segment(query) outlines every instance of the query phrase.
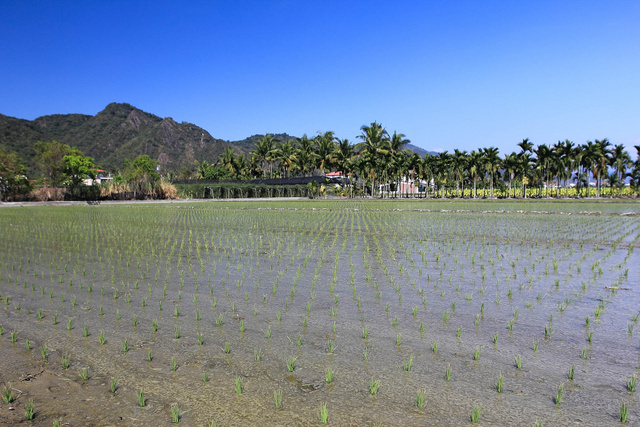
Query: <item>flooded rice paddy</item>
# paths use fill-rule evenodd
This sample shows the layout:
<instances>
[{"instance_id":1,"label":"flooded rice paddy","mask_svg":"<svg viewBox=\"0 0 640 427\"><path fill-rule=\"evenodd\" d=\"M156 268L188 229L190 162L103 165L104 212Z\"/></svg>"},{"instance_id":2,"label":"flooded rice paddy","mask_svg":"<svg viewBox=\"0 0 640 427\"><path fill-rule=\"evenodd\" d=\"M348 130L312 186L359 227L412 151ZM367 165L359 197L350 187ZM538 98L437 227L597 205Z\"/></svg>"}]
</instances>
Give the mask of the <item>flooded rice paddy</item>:
<instances>
[{"instance_id":1,"label":"flooded rice paddy","mask_svg":"<svg viewBox=\"0 0 640 427\"><path fill-rule=\"evenodd\" d=\"M0 402L0 422L18 422L29 399L33 399L36 424L104 425L171 424L175 415L183 425L320 425L324 414L329 425L468 425L476 408L480 425L613 425L619 423L621 403L627 404L629 421L640 422L639 398L629 385L640 366L640 204L629 201L600 202L294 201L290 202L225 202L47 207L16 207L0 209L0 326L0 381L22 392L12 404Z\"/></svg>"}]
</instances>

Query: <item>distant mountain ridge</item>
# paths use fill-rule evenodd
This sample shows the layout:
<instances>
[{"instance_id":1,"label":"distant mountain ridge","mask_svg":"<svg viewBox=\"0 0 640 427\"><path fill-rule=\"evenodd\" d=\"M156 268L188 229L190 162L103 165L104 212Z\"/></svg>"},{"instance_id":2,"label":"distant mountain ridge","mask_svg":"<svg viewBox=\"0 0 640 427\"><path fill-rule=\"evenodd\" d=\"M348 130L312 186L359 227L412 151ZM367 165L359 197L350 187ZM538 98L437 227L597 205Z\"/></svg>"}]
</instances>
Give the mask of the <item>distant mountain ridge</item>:
<instances>
[{"instance_id":1,"label":"distant mountain ridge","mask_svg":"<svg viewBox=\"0 0 640 427\"><path fill-rule=\"evenodd\" d=\"M196 160L201 161L215 162L227 148L231 148L235 154L248 154L254 147L254 143L263 135L253 135L241 141L227 141L213 137L205 130L191 123L186 122L178 123L170 117L164 118L145 112L127 103L111 103L94 116L81 114L57 114L41 116L31 121L0 114L0 147L17 152L31 171L35 170L35 152L33 147L36 142L55 140L78 148L85 154L94 158L97 165L108 170L116 170L122 166L126 158L132 159L144 153L159 161L161 170L171 170L176 171L183 167L193 168ZM296 138L285 133L272 134L282 141ZM415 146L406 146L422 156L427 153L434 154Z\"/></svg>"},{"instance_id":2,"label":"distant mountain ridge","mask_svg":"<svg viewBox=\"0 0 640 427\"><path fill-rule=\"evenodd\" d=\"M177 123L171 117L162 118L143 111L125 103L111 103L103 110L94 116L78 114L56 114L39 117L32 121L14 118L0 114L0 146L18 152L31 169L35 163L33 145L38 141L56 140L78 148L85 154L94 158L97 164L106 169L114 170L122 166L126 158L134 158L144 153L159 161L161 168L165 170L177 170L184 166L192 169L196 160L217 159L228 146L237 154L243 154L249 151L245 147L214 138L205 130L193 124L185 122Z\"/></svg>"}]
</instances>

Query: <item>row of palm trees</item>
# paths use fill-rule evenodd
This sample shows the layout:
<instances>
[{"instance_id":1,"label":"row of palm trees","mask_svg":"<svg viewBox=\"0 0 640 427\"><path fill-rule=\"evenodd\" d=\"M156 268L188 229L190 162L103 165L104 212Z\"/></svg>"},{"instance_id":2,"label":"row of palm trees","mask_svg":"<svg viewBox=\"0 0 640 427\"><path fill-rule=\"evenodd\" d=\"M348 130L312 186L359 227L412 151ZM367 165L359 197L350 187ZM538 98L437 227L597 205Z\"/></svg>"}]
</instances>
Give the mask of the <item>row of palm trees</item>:
<instances>
[{"instance_id":1,"label":"row of palm trees","mask_svg":"<svg viewBox=\"0 0 640 427\"><path fill-rule=\"evenodd\" d=\"M318 175L335 170L365 186L375 196L381 184L391 184L390 188L397 190L400 180L413 184L427 183L426 188L439 196L478 197L479 188L485 196L494 197L498 186L501 195L509 197L527 197L536 188L538 196L557 196L569 196L569 184L575 184L578 194L590 196L591 178L595 179L595 195L600 197L605 183L620 194L628 177L636 191L640 185L640 165L637 159L634 163L622 144L612 145L608 139L589 141L584 144L577 144L567 140L551 145L542 144L537 147L527 138L517 144L519 150L500 157L498 149L494 147L480 148L469 152L456 149L451 153L445 152L422 157L404 147L410 142L403 133L390 134L378 121L361 127L358 143L352 144L349 140L336 138L333 132L320 133L314 138L303 137L281 141L269 134L258 140L249 156L236 155L228 148L214 166L222 170L234 178L264 178ZM635 147L640 156L640 146ZM201 171L198 176L205 177Z\"/></svg>"}]
</instances>

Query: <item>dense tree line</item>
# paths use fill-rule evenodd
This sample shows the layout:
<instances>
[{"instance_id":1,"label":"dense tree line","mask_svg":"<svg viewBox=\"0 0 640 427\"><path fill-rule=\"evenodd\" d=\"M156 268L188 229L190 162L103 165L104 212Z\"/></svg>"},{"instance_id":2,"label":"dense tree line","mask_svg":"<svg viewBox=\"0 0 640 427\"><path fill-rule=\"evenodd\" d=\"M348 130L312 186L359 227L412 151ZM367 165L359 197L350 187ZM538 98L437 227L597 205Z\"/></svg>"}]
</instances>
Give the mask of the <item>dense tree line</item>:
<instances>
[{"instance_id":1,"label":"dense tree line","mask_svg":"<svg viewBox=\"0 0 640 427\"><path fill-rule=\"evenodd\" d=\"M591 195L601 196L603 187L607 186L611 195L622 194L627 178L636 193L640 186L640 164L637 159L634 163L622 144L614 145L606 138L579 144L566 140L551 145L543 144L536 146L526 138L517 144L519 150L500 156L496 147L480 148L469 152L456 149L451 153L447 151L422 157L404 148L410 141L401 133L390 133L379 123L362 126L358 144L335 137L333 132L320 133L314 138L303 137L281 142L268 133L255 143L255 149L247 156L236 156L229 148L216 163L198 162L195 174L196 179L261 178L302 176L338 171L350 176L353 182L361 182L376 194L379 184L391 184L388 188L397 189L399 180L412 183L427 182L430 190L440 196L477 197L480 189L483 196L495 197L497 187L503 197ZM595 179L595 190L591 190L591 178ZM640 156L640 146L635 147Z\"/></svg>"},{"instance_id":2,"label":"dense tree line","mask_svg":"<svg viewBox=\"0 0 640 427\"><path fill-rule=\"evenodd\" d=\"M640 160L633 161L622 144L614 145L606 138L579 144L566 140L551 145L543 144L536 146L526 138L517 144L519 150L500 156L496 147L479 148L470 152L455 149L451 154L447 151L433 155L420 156L404 147L410 142L403 133L389 133L378 121L362 127L357 143L335 137L333 132L320 133L312 138L305 136L281 141L268 134L258 140L249 155L237 155L228 147L216 162L197 161L195 172L186 171L179 176L211 180L269 178L321 175L335 170L350 178L352 192L355 186L366 190L367 194L379 195L380 188L385 187L385 194L397 194L400 181L407 183L404 188L420 186L432 195L440 197L471 197L590 196L600 197L605 187L607 195L637 194L640 189ZM68 145L52 141L37 143L34 147L43 184L51 187L68 186L72 193L80 188L84 178L96 178L94 160ZM134 196L149 194L153 197L163 197L163 190L159 187L161 179L156 170L158 162L145 155L127 161L105 192L133 192ZM14 153L0 149L0 197L4 200L12 200L31 192L31 182L27 179L21 159ZM595 190L591 190L591 179L595 179ZM637 154L640 158L640 146L635 146Z\"/></svg>"},{"instance_id":3,"label":"dense tree line","mask_svg":"<svg viewBox=\"0 0 640 427\"><path fill-rule=\"evenodd\" d=\"M96 180L99 170L91 157L85 155L78 149L54 140L37 142L34 147L38 169L40 173L39 179L31 180L26 176L26 169L22 161L15 152L0 149L0 201L38 199L42 197L33 193L35 184L46 191L45 199L56 199L59 195L51 197L50 194L60 193L62 197L77 199L108 197L115 194L129 193L134 198L151 196L160 198L166 196L166 191L173 192L162 180L156 169L158 162L146 155L142 155L133 160L126 159L121 171L106 184L101 186L94 185L88 186L84 184L86 179ZM62 189L62 192L48 192L49 189L58 190Z\"/></svg>"}]
</instances>

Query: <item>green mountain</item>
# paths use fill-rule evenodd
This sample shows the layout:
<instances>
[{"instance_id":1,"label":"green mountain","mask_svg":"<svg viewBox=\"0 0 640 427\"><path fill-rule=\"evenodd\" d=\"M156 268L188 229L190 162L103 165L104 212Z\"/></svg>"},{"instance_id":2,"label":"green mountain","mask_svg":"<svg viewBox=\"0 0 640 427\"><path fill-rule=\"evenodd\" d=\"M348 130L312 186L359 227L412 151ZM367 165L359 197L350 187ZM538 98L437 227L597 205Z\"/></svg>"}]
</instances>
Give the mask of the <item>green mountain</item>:
<instances>
[{"instance_id":1,"label":"green mountain","mask_svg":"<svg viewBox=\"0 0 640 427\"><path fill-rule=\"evenodd\" d=\"M113 103L94 116L77 114L59 114L43 116L31 121L7 116L0 114L0 146L17 152L31 170L35 168L35 153L33 147L37 141L56 140L78 148L85 154L94 158L99 166L108 170L116 170L123 165L126 158L134 158L144 153L159 161L162 170L178 170L183 167L193 168L195 160L216 161L228 146L237 154L248 153L250 147L242 143L236 144L214 138L205 130L193 124L185 122L177 123L171 118L163 118L147 113L128 104Z\"/></svg>"},{"instance_id":2,"label":"green mountain","mask_svg":"<svg viewBox=\"0 0 640 427\"><path fill-rule=\"evenodd\" d=\"M210 163L217 161L226 148L230 148L237 154L248 154L263 135L253 135L241 141L226 141L214 138L205 130L188 122L177 123L171 118L162 118L146 112L125 103L110 103L105 109L94 116L78 114L58 114L42 116L30 121L0 114L0 147L17 152L31 173L35 171L35 152L33 147L36 142L56 140L79 149L86 155L93 157L98 165L106 170L115 171L123 166L125 159L132 159L143 153L159 161L162 171L176 171L183 167L193 169L196 161L205 160ZM280 142L296 138L285 133L273 134ZM429 152L410 144L406 147L423 156Z\"/></svg>"}]
</instances>

